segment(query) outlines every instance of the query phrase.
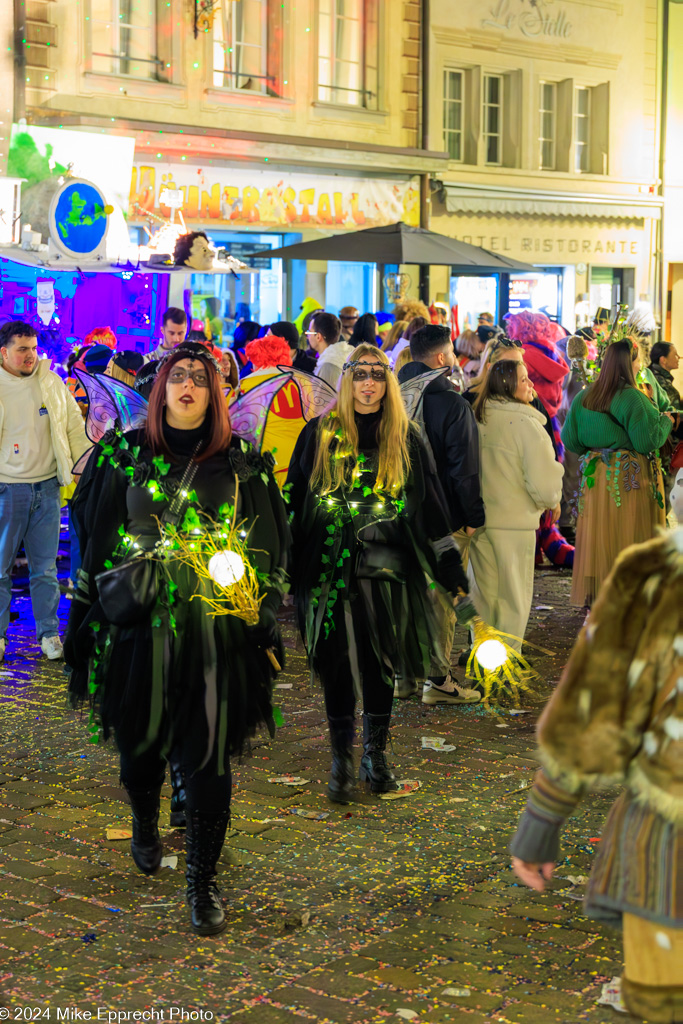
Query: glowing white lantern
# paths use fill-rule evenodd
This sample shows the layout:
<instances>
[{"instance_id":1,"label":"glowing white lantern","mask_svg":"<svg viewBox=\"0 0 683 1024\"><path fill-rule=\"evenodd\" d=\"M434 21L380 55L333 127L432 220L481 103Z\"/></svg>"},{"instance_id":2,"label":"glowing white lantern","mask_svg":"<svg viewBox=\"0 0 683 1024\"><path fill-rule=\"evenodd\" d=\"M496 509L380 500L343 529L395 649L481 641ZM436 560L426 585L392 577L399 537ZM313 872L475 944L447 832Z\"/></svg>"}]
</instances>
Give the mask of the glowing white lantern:
<instances>
[{"instance_id":1,"label":"glowing white lantern","mask_svg":"<svg viewBox=\"0 0 683 1024\"><path fill-rule=\"evenodd\" d=\"M487 671L494 671L502 667L508 659L506 649L503 643L498 640L490 639L481 643L476 649L475 656L480 665Z\"/></svg>"},{"instance_id":2,"label":"glowing white lantern","mask_svg":"<svg viewBox=\"0 0 683 1024\"><path fill-rule=\"evenodd\" d=\"M208 565L209 576L221 587L231 587L245 575L245 565L241 556L235 552L227 550L217 551L209 560Z\"/></svg>"}]
</instances>

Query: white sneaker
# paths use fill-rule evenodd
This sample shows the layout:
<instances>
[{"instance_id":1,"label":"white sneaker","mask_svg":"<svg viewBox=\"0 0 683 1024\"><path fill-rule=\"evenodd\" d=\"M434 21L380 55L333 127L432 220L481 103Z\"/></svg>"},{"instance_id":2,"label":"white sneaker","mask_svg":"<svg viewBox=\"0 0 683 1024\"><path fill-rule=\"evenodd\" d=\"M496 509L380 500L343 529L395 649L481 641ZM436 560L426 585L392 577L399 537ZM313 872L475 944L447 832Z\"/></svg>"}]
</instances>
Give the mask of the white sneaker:
<instances>
[{"instance_id":1,"label":"white sneaker","mask_svg":"<svg viewBox=\"0 0 683 1024\"><path fill-rule=\"evenodd\" d=\"M63 647L59 636L55 635L50 637L43 637L41 640L41 650L49 660L54 660L63 659Z\"/></svg>"},{"instance_id":2,"label":"white sneaker","mask_svg":"<svg viewBox=\"0 0 683 1024\"><path fill-rule=\"evenodd\" d=\"M449 676L443 686L436 686L430 681L425 682L422 695L422 703L427 705L448 704L472 704L481 701L481 693L475 689L460 686Z\"/></svg>"},{"instance_id":3,"label":"white sneaker","mask_svg":"<svg viewBox=\"0 0 683 1024\"><path fill-rule=\"evenodd\" d=\"M5 638L0 638L0 664L4 659L6 642Z\"/></svg>"}]
</instances>

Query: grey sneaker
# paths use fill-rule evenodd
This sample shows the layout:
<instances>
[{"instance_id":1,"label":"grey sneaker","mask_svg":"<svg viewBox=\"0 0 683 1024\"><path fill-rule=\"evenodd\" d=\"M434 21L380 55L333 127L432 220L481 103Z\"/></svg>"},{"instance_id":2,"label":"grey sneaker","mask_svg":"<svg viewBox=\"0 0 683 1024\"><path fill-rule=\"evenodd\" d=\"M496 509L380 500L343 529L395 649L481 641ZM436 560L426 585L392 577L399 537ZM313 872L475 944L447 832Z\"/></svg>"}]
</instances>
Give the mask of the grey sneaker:
<instances>
[{"instance_id":1,"label":"grey sneaker","mask_svg":"<svg viewBox=\"0 0 683 1024\"><path fill-rule=\"evenodd\" d=\"M450 705L459 704L472 704L481 701L481 693L475 689L459 686L450 675L443 686L436 686L429 680L425 682L422 695L422 703L428 705L446 704Z\"/></svg>"},{"instance_id":2,"label":"grey sneaker","mask_svg":"<svg viewBox=\"0 0 683 1024\"><path fill-rule=\"evenodd\" d=\"M56 660L63 659L63 647L59 636L55 635L50 637L43 637L41 640L41 650L49 660Z\"/></svg>"}]
</instances>

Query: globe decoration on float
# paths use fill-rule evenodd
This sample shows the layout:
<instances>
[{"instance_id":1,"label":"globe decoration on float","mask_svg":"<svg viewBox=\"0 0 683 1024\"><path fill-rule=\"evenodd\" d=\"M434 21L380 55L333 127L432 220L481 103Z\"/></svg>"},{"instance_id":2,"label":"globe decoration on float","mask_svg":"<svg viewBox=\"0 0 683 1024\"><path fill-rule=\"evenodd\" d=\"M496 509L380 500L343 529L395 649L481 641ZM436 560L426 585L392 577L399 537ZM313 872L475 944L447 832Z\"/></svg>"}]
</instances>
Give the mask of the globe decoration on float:
<instances>
[{"instance_id":1,"label":"globe decoration on float","mask_svg":"<svg viewBox=\"0 0 683 1024\"><path fill-rule=\"evenodd\" d=\"M61 254L76 259L104 257L110 215L114 210L113 206L108 204L101 190L91 182L84 179L69 178L54 195L50 206L49 215L50 241Z\"/></svg>"}]
</instances>

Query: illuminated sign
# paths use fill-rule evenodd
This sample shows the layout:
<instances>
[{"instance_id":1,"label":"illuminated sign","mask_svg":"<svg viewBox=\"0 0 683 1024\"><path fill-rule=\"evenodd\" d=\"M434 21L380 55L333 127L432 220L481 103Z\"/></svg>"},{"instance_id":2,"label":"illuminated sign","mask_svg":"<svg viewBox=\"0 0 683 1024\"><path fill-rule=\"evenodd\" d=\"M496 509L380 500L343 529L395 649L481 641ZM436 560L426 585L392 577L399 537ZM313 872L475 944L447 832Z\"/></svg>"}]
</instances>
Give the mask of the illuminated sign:
<instances>
[{"instance_id":1,"label":"illuminated sign","mask_svg":"<svg viewBox=\"0 0 683 1024\"><path fill-rule=\"evenodd\" d=\"M195 226L218 227L266 227L280 229L317 226L353 230L403 221L413 226L419 226L419 186L416 180L406 181L286 173L215 167L207 169L184 165L148 165L140 163L133 166L128 214L130 221L170 220L172 212L168 195L174 195L174 208L179 209L185 221ZM183 196L182 206L176 205L177 193Z\"/></svg>"}]
</instances>

